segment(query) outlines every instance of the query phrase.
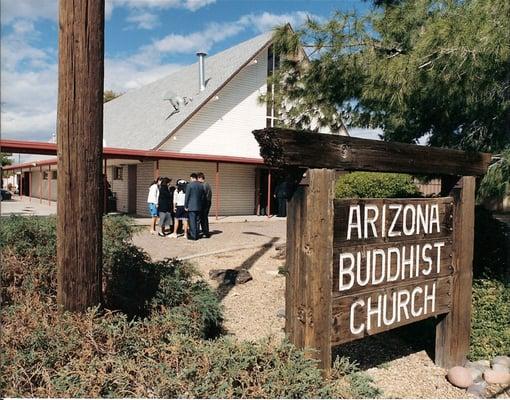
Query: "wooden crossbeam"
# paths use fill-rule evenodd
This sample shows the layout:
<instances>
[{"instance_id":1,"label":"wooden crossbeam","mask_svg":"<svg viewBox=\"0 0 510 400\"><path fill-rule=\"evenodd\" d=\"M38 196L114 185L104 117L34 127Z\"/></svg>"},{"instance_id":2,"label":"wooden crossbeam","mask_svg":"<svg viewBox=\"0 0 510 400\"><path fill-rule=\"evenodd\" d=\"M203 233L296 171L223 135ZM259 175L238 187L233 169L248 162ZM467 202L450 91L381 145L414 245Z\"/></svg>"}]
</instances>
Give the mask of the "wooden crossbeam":
<instances>
[{"instance_id":1,"label":"wooden crossbeam","mask_svg":"<svg viewBox=\"0 0 510 400\"><path fill-rule=\"evenodd\" d=\"M477 176L485 174L491 159L491 155L487 153L470 152L448 149L356 138L330 134L321 134L308 131L301 131L279 128L267 128L253 131L261 148L260 153L268 165L275 168L290 167L323 168L364 171L444 175Z\"/></svg>"}]
</instances>

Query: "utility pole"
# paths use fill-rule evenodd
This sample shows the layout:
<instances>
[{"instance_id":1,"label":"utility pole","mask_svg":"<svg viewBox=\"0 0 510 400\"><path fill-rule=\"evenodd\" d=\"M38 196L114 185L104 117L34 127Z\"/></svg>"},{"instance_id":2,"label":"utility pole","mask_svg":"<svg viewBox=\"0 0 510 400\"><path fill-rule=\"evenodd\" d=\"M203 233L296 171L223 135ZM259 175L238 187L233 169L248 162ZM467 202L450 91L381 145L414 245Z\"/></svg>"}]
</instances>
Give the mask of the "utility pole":
<instances>
[{"instance_id":1,"label":"utility pole","mask_svg":"<svg viewBox=\"0 0 510 400\"><path fill-rule=\"evenodd\" d=\"M104 0L59 0L59 50L57 136L58 159L57 194L57 277L58 283L57 300L64 310L75 311L84 311L87 307L99 305L101 297L102 238L102 197L101 168L103 129L104 37Z\"/></svg>"}]
</instances>

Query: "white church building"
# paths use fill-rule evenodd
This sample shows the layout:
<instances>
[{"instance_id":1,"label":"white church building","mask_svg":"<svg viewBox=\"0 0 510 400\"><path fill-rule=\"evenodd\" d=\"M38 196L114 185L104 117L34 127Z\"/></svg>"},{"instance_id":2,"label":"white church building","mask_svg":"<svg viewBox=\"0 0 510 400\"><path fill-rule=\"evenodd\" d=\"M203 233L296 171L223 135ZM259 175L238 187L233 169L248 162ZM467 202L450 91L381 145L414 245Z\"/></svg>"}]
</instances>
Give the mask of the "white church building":
<instances>
[{"instance_id":1,"label":"white church building","mask_svg":"<svg viewBox=\"0 0 510 400\"><path fill-rule=\"evenodd\" d=\"M175 183L179 178L188 179L191 172L203 172L213 191L211 215L243 215L271 213L275 178L264 164L259 154L259 147L251 131L274 125L275 114L271 105L260 102L260 96L272 90L267 79L278 64L278 58L273 54L272 32L268 32L211 56L197 53L197 63L187 66L168 76L115 98L104 105L104 147L118 149L122 157L116 158L115 154L107 155L107 179L117 199L117 211L147 216L147 191L155 176L167 176ZM56 199L56 187L50 189L56 182L46 182L57 177L34 166L31 171L29 192ZM167 155L158 160L153 157L155 152ZM144 157L144 152L151 153L152 157ZM53 165L45 169L57 168Z\"/></svg>"}]
</instances>

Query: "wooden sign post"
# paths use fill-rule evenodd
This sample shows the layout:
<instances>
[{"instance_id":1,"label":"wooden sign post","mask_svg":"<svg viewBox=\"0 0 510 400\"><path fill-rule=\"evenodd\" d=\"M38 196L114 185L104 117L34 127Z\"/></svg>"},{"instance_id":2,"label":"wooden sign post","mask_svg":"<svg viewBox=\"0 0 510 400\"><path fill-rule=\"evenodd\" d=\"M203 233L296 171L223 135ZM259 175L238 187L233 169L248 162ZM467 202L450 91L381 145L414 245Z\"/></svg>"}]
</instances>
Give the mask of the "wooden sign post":
<instances>
[{"instance_id":1,"label":"wooden sign post","mask_svg":"<svg viewBox=\"0 0 510 400\"><path fill-rule=\"evenodd\" d=\"M306 172L306 178L299 183L289 203L287 230L286 333L291 342L307 351L308 356L317 358L327 375L331 366L331 347L431 317L438 316L435 362L442 367L464 364L469 347L473 245L475 176L486 172L491 155L361 139L272 128L253 131L261 147L261 154L269 166ZM336 170L348 171L352 170L398 172L443 175L443 197L407 199L334 199Z\"/></svg>"}]
</instances>

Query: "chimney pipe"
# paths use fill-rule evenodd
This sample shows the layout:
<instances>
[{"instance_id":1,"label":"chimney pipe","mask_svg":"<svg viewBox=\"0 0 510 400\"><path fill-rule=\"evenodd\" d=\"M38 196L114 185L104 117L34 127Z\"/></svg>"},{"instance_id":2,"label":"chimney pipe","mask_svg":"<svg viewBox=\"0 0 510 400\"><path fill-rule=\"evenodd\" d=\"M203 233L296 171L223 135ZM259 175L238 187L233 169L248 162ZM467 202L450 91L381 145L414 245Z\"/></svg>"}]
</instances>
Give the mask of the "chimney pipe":
<instances>
[{"instance_id":1,"label":"chimney pipe","mask_svg":"<svg viewBox=\"0 0 510 400\"><path fill-rule=\"evenodd\" d=\"M205 56L207 56L207 52L205 52L200 51L195 54L197 55L199 59L198 63L199 69L199 91L201 92L205 90Z\"/></svg>"}]
</instances>

